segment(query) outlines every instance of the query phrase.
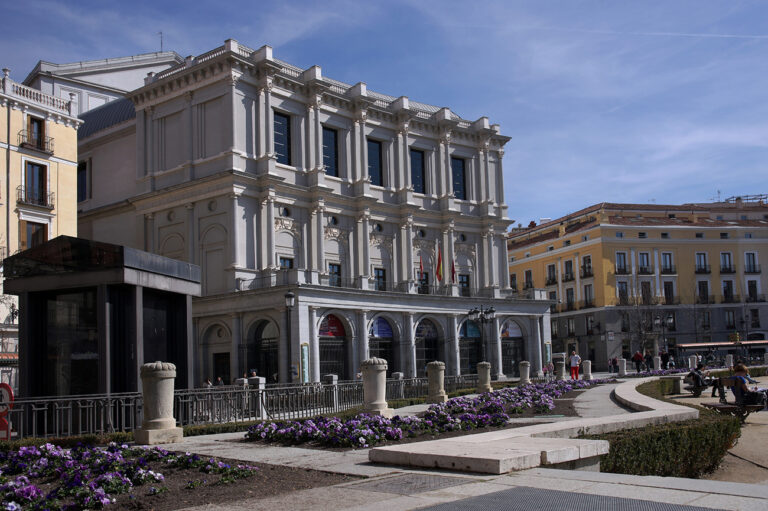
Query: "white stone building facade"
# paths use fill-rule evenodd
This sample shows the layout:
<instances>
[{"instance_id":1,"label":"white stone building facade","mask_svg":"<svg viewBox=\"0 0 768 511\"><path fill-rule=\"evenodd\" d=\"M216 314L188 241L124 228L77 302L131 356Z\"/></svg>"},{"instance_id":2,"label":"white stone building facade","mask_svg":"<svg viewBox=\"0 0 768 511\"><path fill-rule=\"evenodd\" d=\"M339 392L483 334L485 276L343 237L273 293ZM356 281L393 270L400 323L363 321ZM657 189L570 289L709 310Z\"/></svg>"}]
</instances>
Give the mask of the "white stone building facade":
<instances>
[{"instance_id":1,"label":"white stone building facade","mask_svg":"<svg viewBox=\"0 0 768 511\"><path fill-rule=\"evenodd\" d=\"M373 355L389 360L389 369L410 376L422 375L427 361L445 360L448 374L472 373L478 360L490 360L495 377L513 374L520 359L530 360L534 371L540 371L544 344L549 342L549 301L515 293L509 287L505 233L510 222L504 201L502 164L503 148L509 139L484 117L472 122L444 109L368 91L364 83L349 85L324 77L318 66L303 70L275 59L268 45L255 51L229 39L225 45L147 78L144 86L130 93L136 116L105 107L85 116L79 147L81 159L87 160L91 195L80 203L79 236L127 245L201 265L203 276L203 297L193 301L198 381L221 376L227 381L252 370L272 381L318 381L326 374L338 374L341 379L354 379L361 361ZM468 310L479 306L495 308L495 318L484 323L467 321ZM294 306L287 307L285 295L294 294ZM438 260L442 261L442 279L437 279Z\"/></svg>"}]
</instances>

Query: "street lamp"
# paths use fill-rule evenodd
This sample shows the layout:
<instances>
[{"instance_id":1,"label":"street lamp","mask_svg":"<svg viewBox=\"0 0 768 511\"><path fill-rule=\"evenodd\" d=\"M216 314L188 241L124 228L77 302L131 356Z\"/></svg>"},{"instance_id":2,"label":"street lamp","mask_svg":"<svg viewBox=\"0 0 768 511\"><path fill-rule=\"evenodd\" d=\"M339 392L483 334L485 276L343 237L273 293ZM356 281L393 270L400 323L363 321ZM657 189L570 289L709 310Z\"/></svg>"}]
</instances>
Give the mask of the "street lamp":
<instances>
[{"instance_id":1,"label":"street lamp","mask_svg":"<svg viewBox=\"0 0 768 511\"><path fill-rule=\"evenodd\" d=\"M290 381L293 381L293 374L291 370L291 333L291 311L295 304L295 294L290 291L284 295L286 311L286 332L287 336L286 343L286 350L290 375Z\"/></svg>"},{"instance_id":2,"label":"street lamp","mask_svg":"<svg viewBox=\"0 0 768 511\"><path fill-rule=\"evenodd\" d=\"M468 319L481 323L480 334L481 332L481 348L483 357L487 357L485 337L485 329L484 325L493 321L496 316L495 308L492 306L485 308L481 305L478 309L478 307L473 308L468 311Z\"/></svg>"},{"instance_id":3,"label":"street lamp","mask_svg":"<svg viewBox=\"0 0 768 511\"><path fill-rule=\"evenodd\" d=\"M659 315L655 315L654 321L654 325L656 328L661 330L661 336L663 340L664 344L664 350L667 351L666 329L672 329L674 326L674 317L670 312L663 321ZM657 356L659 351L658 340L657 340L654 347L654 356Z\"/></svg>"}]
</instances>

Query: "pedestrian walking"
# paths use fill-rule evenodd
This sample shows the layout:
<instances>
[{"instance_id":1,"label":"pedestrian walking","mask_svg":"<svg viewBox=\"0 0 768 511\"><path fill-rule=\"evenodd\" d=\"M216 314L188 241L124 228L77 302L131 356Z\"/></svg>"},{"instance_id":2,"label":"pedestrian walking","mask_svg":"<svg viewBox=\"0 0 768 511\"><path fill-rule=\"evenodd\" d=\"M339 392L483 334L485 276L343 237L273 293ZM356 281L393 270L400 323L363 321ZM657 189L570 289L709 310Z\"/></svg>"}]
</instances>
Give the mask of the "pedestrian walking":
<instances>
[{"instance_id":1,"label":"pedestrian walking","mask_svg":"<svg viewBox=\"0 0 768 511\"><path fill-rule=\"evenodd\" d=\"M579 380L579 366L581 362L580 356L576 354L575 349L570 356L570 374L572 380Z\"/></svg>"},{"instance_id":2,"label":"pedestrian walking","mask_svg":"<svg viewBox=\"0 0 768 511\"><path fill-rule=\"evenodd\" d=\"M645 361L646 366L646 370L649 372L653 370L653 356L650 350L646 350Z\"/></svg>"},{"instance_id":3,"label":"pedestrian walking","mask_svg":"<svg viewBox=\"0 0 768 511\"><path fill-rule=\"evenodd\" d=\"M642 365L644 359L642 354L638 349L633 356L632 360L635 364L638 375L641 371Z\"/></svg>"}]
</instances>

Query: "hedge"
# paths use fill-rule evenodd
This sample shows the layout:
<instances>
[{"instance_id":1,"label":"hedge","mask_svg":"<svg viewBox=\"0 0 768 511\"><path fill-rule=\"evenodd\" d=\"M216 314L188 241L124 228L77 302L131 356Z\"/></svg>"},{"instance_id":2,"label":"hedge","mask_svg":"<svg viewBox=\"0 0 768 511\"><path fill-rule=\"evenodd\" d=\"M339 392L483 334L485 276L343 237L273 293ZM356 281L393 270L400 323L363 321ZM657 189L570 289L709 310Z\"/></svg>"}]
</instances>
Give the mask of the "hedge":
<instances>
[{"instance_id":1,"label":"hedge","mask_svg":"<svg viewBox=\"0 0 768 511\"><path fill-rule=\"evenodd\" d=\"M740 424L738 418L721 415L709 410L700 410L700 419L649 426L643 428L622 430L606 434L585 436L582 438L606 440L610 441L610 450L608 454L601 457L600 471L605 472L638 475L653 475L657 476L695 478L716 470L729 448L735 445L740 435ZM637 387L639 392L661 400L666 386L672 382L654 381Z\"/></svg>"}]
</instances>

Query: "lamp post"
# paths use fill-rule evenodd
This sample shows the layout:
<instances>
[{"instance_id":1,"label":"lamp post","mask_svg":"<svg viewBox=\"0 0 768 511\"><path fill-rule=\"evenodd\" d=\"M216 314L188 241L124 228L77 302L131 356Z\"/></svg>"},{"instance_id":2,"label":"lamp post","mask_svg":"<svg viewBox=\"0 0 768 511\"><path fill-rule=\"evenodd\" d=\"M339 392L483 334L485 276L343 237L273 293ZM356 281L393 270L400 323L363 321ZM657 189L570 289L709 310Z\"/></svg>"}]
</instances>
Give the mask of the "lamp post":
<instances>
[{"instance_id":1,"label":"lamp post","mask_svg":"<svg viewBox=\"0 0 768 511\"><path fill-rule=\"evenodd\" d=\"M742 339L739 339L743 342L748 340L749 330L749 321L746 316L747 314L747 310L745 307L741 320L741 324L744 335ZM748 361L747 359L749 354L748 354L747 350L744 350L743 357L746 363ZM743 343L742 346L743 348Z\"/></svg>"},{"instance_id":2,"label":"lamp post","mask_svg":"<svg viewBox=\"0 0 768 511\"><path fill-rule=\"evenodd\" d=\"M291 344L291 311L295 304L295 294L290 291L284 295L286 312L286 350L288 362L289 377L288 381L292 382L294 377L291 365L291 353L292 349ZM298 370L296 375L298 377Z\"/></svg>"},{"instance_id":3,"label":"lamp post","mask_svg":"<svg viewBox=\"0 0 768 511\"><path fill-rule=\"evenodd\" d=\"M656 315L654 319L654 325L656 328L661 330L661 336L663 340L664 346L664 350L667 351L666 329L668 328L671 329L674 325L674 319L671 313L670 313L662 320L661 316ZM659 351L658 340L657 340L654 347L654 352L653 356L657 356Z\"/></svg>"},{"instance_id":4,"label":"lamp post","mask_svg":"<svg viewBox=\"0 0 768 511\"><path fill-rule=\"evenodd\" d=\"M481 348L483 357L487 357L487 349L485 339L485 324L490 323L495 319L496 312L494 307L492 306L485 308L481 305L478 309L478 307L473 308L468 311L468 316L470 320L479 322L481 325L480 331L481 335Z\"/></svg>"}]
</instances>

